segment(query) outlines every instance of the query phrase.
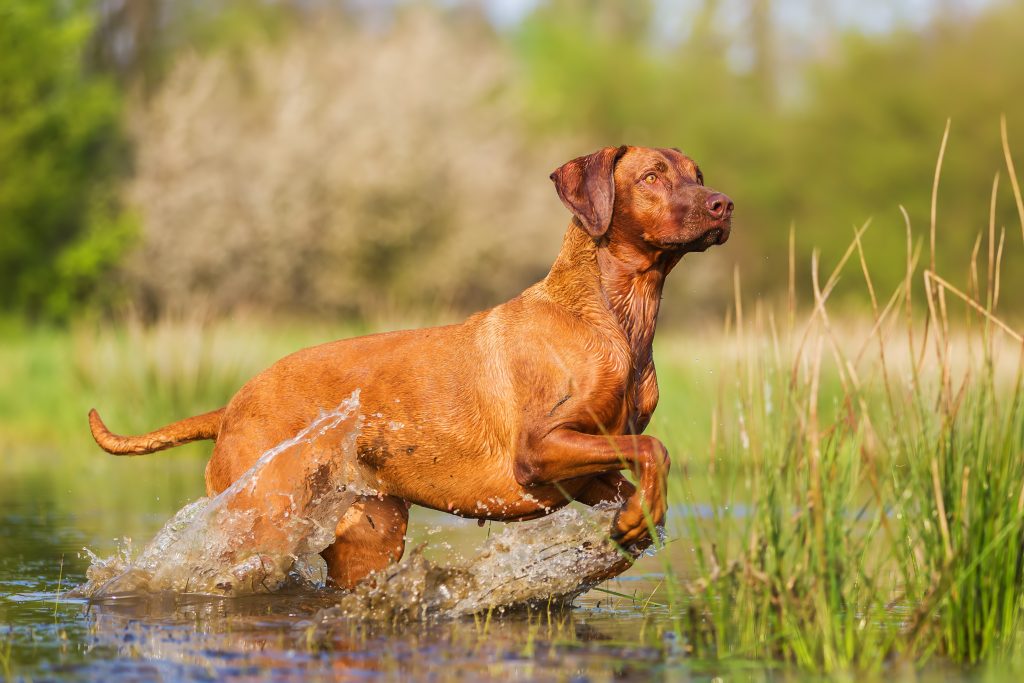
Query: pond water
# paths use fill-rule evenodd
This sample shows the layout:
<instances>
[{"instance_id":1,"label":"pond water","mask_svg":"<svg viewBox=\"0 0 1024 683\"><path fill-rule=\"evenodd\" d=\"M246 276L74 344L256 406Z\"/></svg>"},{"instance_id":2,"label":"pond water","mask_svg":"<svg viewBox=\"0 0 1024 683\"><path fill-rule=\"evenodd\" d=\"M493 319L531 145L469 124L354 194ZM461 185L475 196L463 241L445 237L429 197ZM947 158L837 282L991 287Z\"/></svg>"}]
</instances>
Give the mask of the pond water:
<instances>
[{"instance_id":1,"label":"pond water","mask_svg":"<svg viewBox=\"0 0 1024 683\"><path fill-rule=\"evenodd\" d=\"M52 451L6 452L0 466L0 680L256 681L341 680L599 681L616 680L721 681L817 680L794 670L766 664L696 661L686 656L686 646L676 637L671 617L656 603L666 561L678 575L690 571L686 538L671 539L665 556L642 559L624 575L576 599L574 607L417 623L381 625L358 619L334 622L330 629L317 628L316 613L337 603L340 595L328 591L291 588L275 594L220 598L176 594L92 601L66 598L63 591L84 582L89 559L82 549L87 547L102 555L113 552L123 534L133 537L138 547L151 538L178 507L202 494L202 460L194 455L63 465ZM473 549L503 525L485 525L426 510L413 509L409 548L426 542L426 554L438 561ZM882 678L906 680L971 680L966 673L935 666L922 673L903 667L884 672ZM695 510L678 506L672 512L676 519Z\"/></svg>"}]
</instances>

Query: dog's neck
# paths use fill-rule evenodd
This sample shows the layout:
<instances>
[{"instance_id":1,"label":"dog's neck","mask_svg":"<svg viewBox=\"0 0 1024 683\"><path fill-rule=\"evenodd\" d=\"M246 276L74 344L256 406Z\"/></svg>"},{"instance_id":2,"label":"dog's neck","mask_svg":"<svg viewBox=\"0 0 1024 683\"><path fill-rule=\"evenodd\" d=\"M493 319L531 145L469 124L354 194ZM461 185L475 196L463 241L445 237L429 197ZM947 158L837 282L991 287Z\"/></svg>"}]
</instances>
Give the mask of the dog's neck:
<instances>
[{"instance_id":1,"label":"dog's neck","mask_svg":"<svg viewBox=\"0 0 1024 683\"><path fill-rule=\"evenodd\" d=\"M678 254L653 253L633 245L612 241L597 244L580 228L572 223L566 233L562 248L545 282L549 296L583 317L599 321L610 314L628 342L634 367L640 369L650 361L653 341L665 277L679 259Z\"/></svg>"}]
</instances>

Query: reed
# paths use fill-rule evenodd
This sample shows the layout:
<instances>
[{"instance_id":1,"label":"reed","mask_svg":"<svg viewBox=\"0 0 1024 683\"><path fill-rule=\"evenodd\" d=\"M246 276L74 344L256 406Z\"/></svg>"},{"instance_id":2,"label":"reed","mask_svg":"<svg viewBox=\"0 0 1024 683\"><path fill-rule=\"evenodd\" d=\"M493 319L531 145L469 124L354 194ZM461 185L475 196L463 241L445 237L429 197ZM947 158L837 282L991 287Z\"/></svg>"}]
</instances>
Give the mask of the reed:
<instances>
[{"instance_id":1,"label":"reed","mask_svg":"<svg viewBox=\"0 0 1024 683\"><path fill-rule=\"evenodd\" d=\"M821 671L872 670L897 657L921 662L934 655L966 663L1020 658L1024 601L1024 338L997 315L1005 234L994 229L999 175L993 182L990 221L972 253L966 292L934 271L937 216L933 197L927 267L919 272L920 245L916 245L907 219L907 266L903 283L884 300L878 297L861 244L862 225L838 265L823 279L817 255L811 263L813 302L807 319L798 322L792 278L785 325L779 330L772 309L758 304L752 320L745 319L738 277L731 327L735 386L721 388L708 461L732 463L729 472L715 471L716 487L677 477L674 495L694 504L711 493L714 513L709 519L688 518L685 531L694 541L700 577L678 585L692 597L676 610L692 651L701 657L783 660ZM826 302L841 273L858 265L872 309L871 327L850 331L831 320ZM1020 202L1004 125L1004 152L1019 209ZM933 191L937 197L948 127L936 167ZM749 514L738 516L725 512L739 502L749 504Z\"/></svg>"},{"instance_id":2,"label":"reed","mask_svg":"<svg viewBox=\"0 0 1024 683\"><path fill-rule=\"evenodd\" d=\"M4 680L13 680L12 654L13 644L13 639L8 632L0 640L0 672L2 672Z\"/></svg>"}]
</instances>

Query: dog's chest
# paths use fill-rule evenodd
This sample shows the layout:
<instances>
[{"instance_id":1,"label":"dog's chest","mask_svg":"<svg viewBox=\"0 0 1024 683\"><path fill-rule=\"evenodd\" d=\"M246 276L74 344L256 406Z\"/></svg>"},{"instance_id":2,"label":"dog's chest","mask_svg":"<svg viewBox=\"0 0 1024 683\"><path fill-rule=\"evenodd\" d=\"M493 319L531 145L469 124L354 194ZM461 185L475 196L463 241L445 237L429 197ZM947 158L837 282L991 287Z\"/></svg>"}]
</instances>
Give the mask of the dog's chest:
<instances>
[{"instance_id":1,"label":"dog's chest","mask_svg":"<svg viewBox=\"0 0 1024 683\"><path fill-rule=\"evenodd\" d=\"M658 402L658 388L653 364L648 351L646 360L636 364L624 347L618 355L618 363L609 364L597 385L603 387L603 397L588 410L596 420L601 430L617 434L642 433L649 422Z\"/></svg>"},{"instance_id":2,"label":"dog's chest","mask_svg":"<svg viewBox=\"0 0 1024 683\"><path fill-rule=\"evenodd\" d=\"M624 344L620 350L628 370L625 374L623 395L625 415L625 431L639 434L646 427L657 404L658 396L656 377L654 371L652 347L660 301L661 284L663 279L660 273L651 273L645 276L634 279L619 297L611 297L611 303L616 315Z\"/></svg>"},{"instance_id":3,"label":"dog's chest","mask_svg":"<svg viewBox=\"0 0 1024 683\"><path fill-rule=\"evenodd\" d=\"M626 427L628 433L640 434L644 431L650 420L657 405L659 396L656 377L653 362L649 360L643 367L636 370L633 374L626 393L626 408L627 412Z\"/></svg>"}]
</instances>

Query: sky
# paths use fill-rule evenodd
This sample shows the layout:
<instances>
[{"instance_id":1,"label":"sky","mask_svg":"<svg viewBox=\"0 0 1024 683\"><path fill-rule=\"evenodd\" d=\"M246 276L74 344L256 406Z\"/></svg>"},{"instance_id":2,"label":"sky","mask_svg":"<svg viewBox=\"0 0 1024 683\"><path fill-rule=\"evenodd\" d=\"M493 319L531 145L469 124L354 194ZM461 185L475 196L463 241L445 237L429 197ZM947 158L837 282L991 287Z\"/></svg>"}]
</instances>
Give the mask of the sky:
<instances>
[{"instance_id":1,"label":"sky","mask_svg":"<svg viewBox=\"0 0 1024 683\"><path fill-rule=\"evenodd\" d=\"M800 26L811 31L816 23L825 20L837 22L841 26L860 29L866 32L879 32L888 30L895 25L921 26L937 10L944 6L960 12L972 12L994 0L830 0L774 0L776 21L796 29ZM531 12L542 0L484 0L484 4L493 21L499 25L515 24ZM665 19L658 24L671 26L677 32L680 19L691 15L700 0L656 0L658 11ZM749 0L721 0L722 16L745 14L744 6Z\"/></svg>"}]
</instances>

